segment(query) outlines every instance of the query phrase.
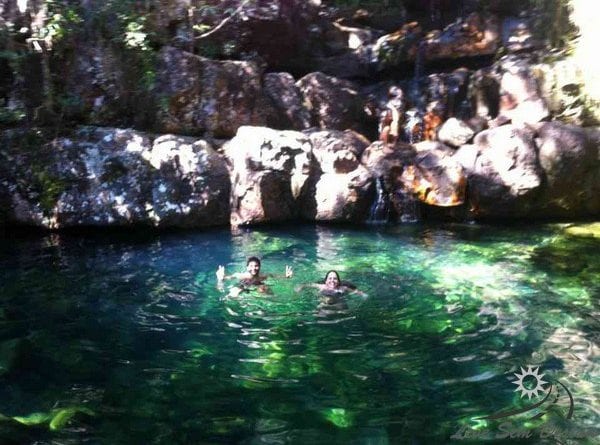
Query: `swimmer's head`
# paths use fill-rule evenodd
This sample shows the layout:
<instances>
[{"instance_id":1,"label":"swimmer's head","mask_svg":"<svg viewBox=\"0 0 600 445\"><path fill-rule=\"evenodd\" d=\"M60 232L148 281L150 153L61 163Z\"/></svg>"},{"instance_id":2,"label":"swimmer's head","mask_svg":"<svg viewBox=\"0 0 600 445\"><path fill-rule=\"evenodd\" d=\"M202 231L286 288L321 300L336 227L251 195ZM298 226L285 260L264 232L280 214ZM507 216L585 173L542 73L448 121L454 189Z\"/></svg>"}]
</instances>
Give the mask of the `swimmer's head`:
<instances>
[{"instance_id":1,"label":"swimmer's head","mask_svg":"<svg viewBox=\"0 0 600 445\"><path fill-rule=\"evenodd\" d=\"M261 263L259 258L252 256L254 257L249 257L247 260L247 272L252 276L256 276L260 273Z\"/></svg>"},{"instance_id":2,"label":"swimmer's head","mask_svg":"<svg viewBox=\"0 0 600 445\"><path fill-rule=\"evenodd\" d=\"M325 286L330 289L334 289L339 287L341 283L340 277L337 271L333 270L331 270L326 274L324 282Z\"/></svg>"}]
</instances>

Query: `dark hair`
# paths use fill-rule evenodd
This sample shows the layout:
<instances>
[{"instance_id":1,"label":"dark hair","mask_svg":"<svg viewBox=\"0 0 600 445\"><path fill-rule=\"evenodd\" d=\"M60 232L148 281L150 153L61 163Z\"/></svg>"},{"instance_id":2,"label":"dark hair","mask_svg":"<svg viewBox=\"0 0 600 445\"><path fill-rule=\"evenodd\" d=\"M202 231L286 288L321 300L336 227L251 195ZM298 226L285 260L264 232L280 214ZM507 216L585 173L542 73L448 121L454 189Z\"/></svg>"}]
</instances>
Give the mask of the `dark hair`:
<instances>
[{"instance_id":1,"label":"dark hair","mask_svg":"<svg viewBox=\"0 0 600 445\"><path fill-rule=\"evenodd\" d=\"M254 256L252 256L248 258L246 264L247 265L252 262L256 262L260 268L261 264L261 262L259 258Z\"/></svg>"},{"instance_id":2,"label":"dark hair","mask_svg":"<svg viewBox=\"0 0 600 445\"><path fill-rule=\"evenodd\" d=\"M339 283L341 284L341 280L339 274L336 270L331 270L326 273L326 274L323 282L325 283L327 279L327 277L330 273L334 273L335 274L337 278Z\"/></svg>"}]
</instances>

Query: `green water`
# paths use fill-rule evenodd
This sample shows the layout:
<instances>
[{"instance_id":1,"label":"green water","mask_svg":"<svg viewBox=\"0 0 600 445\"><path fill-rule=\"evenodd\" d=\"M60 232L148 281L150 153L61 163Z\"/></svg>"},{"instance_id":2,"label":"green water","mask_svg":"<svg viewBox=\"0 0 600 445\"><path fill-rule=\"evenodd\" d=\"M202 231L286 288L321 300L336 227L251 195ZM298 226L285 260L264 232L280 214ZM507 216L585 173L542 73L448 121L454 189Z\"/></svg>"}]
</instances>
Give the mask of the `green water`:
<instances>
[{"instance_id":1,"label":"green water","mask_svg":"<svg viewBox=\"0 0 600 445\"><path fill-rule=\"evenodd\" d=\"M204 443L299 444L598 443L599 437L573 437L600 425L598 344L600 340L600 239L575 232L567 235L563 226L505 227L466 225L408 226L366 229L318 227L148 235L117 234L89 235L6 236L0 239L0 443L69 444L73 443L140 444ZM215 267L224 263L228 273L243 270L246 256L260 255L264 271L283 275L286 263L294 267L294 278L270 281L272 294L247 293L234 300L215 287ZM573 416L565 419L571 403L565 393L538 409L500 420L485 420L480 417L528 406L543 398L522 399L514 384L514 373L529 365L539 366L545 381L561 381L573 397ZM320 280L333 268L368 295L347 295L344 307L327 307L313 288L295 292L296 285ZM501 438L503 421L530 434L528 438ZM473 434L491 434L495 441L480 436L466 442L460 428ZM544 426L553 425L563 437L541 434Z\"/></svg>"}]
</instances>

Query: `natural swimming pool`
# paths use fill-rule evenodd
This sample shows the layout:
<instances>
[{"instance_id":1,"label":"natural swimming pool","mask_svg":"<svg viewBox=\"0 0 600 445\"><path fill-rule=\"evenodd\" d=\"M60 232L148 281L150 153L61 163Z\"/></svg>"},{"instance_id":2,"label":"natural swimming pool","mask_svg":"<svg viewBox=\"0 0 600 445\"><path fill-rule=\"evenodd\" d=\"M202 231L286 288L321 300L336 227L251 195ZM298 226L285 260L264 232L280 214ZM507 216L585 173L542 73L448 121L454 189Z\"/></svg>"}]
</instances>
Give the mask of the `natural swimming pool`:
<instances>
[{"instance_id":1,"label":"natural swimming pool","mask_svg":"<svg viewBox=\"0 0 600 445\"><path fill-rule=\"evenodd\" d=\"M470 443L554 443L560 433L562 443L594 443L590 428L600 426L598 345L600 341L600 240L568 233L562 225L511 226L458 225L410 225L359 229L312 226L192 233L13 236L0 239L0 443L238 443L251 444L308 443L428 444L463 443L467 433L477 435ZM247 255L260 255L264 272L283 274L286 263L294 267L294 278L272 282L273 295L244 294L241 299L227 299L215 286L216 265L225 264L228 272L243 270ZM347 309L323 311L316 290L294 291L297 284L321 280L328 269L336 269L369 296L347 296ZM553 397L535 409L499 419L480 418L526 407L543 398L521 397L513 375L532 365L544 374L545 390L554 385ZM529 374L522 382L525 390L535 389L536 377ZM554 433L542 429L554 424Z\"/></svg>"}]
</instances>

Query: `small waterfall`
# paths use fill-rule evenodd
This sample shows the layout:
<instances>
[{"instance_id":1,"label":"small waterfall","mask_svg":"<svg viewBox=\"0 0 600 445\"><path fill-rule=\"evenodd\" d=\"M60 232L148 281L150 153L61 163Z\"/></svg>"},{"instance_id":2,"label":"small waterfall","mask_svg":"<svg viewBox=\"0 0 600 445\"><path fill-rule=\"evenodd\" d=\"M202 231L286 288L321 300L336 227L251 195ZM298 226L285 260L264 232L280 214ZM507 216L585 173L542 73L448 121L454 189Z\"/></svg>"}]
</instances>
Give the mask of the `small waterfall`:
<instances>
[{"instance_id":1,"label":"small waterfall","mask_svg":"<svg viewBox=\"0 0 600 445\"><path fill-rule=\"evenodd\" d=\"M414 78L413 80L418 88L420 81L423 77L425 65L426 48L427 44L425 40L421 40L418 45L415 62L414 73Z\"/></svg>"},{"instance_id":2,"label":"small waterfall","mask_svg":"<svg viewBox=\"0 0 600 445\"><path fill-rule=\"evenodd\" d=\"M380 176L375 180L376 188L376 198L370 210L370 214L367 223L372 224L385 224L389 222L390 208L389 198L383 182L383 178Z\"/></svg>"},{"instance_id":3,"label":"small waterfall","mask_svg":"<svg viewBox=\"0 0 600 445\"><path fill-rule=\"evenodd\" d=\"M470 102L468 99L464 99L461 103L459 107L457 112L457 116L458 118L463 120L467 120L471 118L473 114L472 107Z\"/></svg>"},{"instance_id":4,"label":"small waterfall","mask_svg":"<svg viewBox=\"0 0 600 445\"><path fill-rule=\"evenodd\" d=\"M455 116L457 113L457 106L456 101L460 88L459 82L453 79L448 80L448 104L447 108L448 112L448 116Z\"/></svg>"},{"instance_id":5,"label":"small waterfall","mask_svg":"<svg viewBox=\"0 0 600 445\"><path fill-rule=\"evenodd\" d=\"M421 114L418 110L413 109L406 112L406 122L404 128L404 136L406 141L410 144L414 144L419 142L423 140L424 132L424 125L423 118Z\"/></svg>"}]
</instances>

